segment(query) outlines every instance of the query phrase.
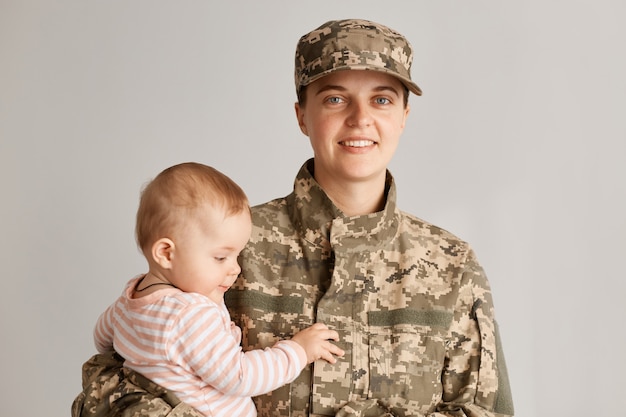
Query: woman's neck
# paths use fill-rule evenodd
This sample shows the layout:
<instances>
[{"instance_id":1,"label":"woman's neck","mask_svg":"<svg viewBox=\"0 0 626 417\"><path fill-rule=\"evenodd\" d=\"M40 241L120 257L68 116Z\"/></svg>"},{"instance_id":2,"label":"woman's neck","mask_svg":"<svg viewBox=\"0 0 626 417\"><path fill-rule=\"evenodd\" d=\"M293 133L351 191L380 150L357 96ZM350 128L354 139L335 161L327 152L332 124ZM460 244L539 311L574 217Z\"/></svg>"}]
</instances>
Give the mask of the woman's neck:
<instances>
[{"instance_id":1,"label":"woman's neck","mask_svg":"<svg viewBox=\"0 0 626 417\"><path fill-rule=\"evenodd\" d=\"M328 185L319 184L334 204L348 217L352 216L363 215L377 212L383 209L386 201L385 196L385 184L384 179L377 184L372 184L371 182L349 183L340 183L334 182Z\"/></svg>"}]
</instances>

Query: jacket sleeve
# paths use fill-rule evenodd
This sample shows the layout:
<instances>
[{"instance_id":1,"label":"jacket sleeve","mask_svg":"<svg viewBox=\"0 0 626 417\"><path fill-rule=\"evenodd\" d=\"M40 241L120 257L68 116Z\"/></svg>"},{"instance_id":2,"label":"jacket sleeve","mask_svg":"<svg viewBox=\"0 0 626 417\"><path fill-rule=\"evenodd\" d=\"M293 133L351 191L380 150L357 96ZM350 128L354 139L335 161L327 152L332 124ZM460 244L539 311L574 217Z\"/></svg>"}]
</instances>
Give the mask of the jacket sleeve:
<instances>
[{"instance_id":1,"label":"jacket sleeve","mask_svg":"<svg viewBox=\"0 0 626 417\"><path fill-rule=\"evenodd\" d=\"M201 413L185 403L180 401L174 393L156 384L139 374L123 366L123 358L112 351L95 355L84 363L82 370L83 384L83 389L72 403L71 412L71 417L116 417L123 416L150 417L205 417Z\"/></svg>"},{"instance_id":2,"label":"jacket sleeve","mask_svg":"<svg viewBox=\"0 0 626 417\"><path fill-rule=\"evenodd\" d=\"M494 311L490 287L482 267L478 263L474 253L470 250L467 257L447 348L445 363L442 376L443 392L442 403L438 405L435 415L460 417L497 416L512 416L514 412L513 404L506 366L500 342L497 324L494 317Z\"/></svg>"},{"instance_id":3,"label":"jacket sleeve","mask_svg":"<svg viewBox=\"0 0 626 417\"><path fill-rule=\"evenodd\" d=\"M463 263L458 295L454 304L452 321L445 344L445 352L443 368L441 376L442 398L433 411L427 414L428 417L498 417L513 416L514 410L505 362L500 343L489 283L473 252L468 250ZM396 412L385 405L388 401L373 398L346 403L337 413L335 417L359 417L363 416L392 417L397 416Z\"/></svg>"}]
</instances>

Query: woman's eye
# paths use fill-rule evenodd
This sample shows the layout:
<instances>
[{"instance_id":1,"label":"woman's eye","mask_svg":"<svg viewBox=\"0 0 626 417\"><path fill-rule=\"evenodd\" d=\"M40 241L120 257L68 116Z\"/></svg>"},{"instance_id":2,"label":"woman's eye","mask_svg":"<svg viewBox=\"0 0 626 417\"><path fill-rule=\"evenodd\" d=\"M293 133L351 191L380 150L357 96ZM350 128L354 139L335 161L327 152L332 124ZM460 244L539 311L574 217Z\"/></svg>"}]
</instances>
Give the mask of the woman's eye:
<instances>
[{"instance_id":1,"label":"woman's eye","mask_svg":"<svg viewBox=\"0 0 626 417\"><path fill-rule=\"evenodd\" d=\"M219 262L224 262L226 259L226 257L215 257L215 260Z\"/></svg>"},{"instance_id":2,"label":"woman's eye","mask_svg":"<svg viewBox=\"0 0 626 417\"><path fill-rule=\"evenodd\" d=\"M384 105L385 104L389 104L391 102L388 98L384 97L379 97L375 99L376 104Z\"/></svg>"}]
</instances>

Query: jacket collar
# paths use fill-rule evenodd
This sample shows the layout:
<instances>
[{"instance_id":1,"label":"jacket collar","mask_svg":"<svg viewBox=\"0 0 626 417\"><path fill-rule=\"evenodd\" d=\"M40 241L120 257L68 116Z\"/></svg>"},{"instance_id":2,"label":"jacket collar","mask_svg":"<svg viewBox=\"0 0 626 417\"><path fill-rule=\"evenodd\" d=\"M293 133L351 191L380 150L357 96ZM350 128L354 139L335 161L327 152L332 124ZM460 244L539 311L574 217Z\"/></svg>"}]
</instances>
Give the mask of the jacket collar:
<instances>
[{"instance_id":1,"label":"jacket collar","mask_svg":"<svg viewBox=\"0 0 626 417\"><path fill-rule=\"evenodd\" d=\"M365 215L347 217L335 205L313 177L313 159L309 159L301 168L295 180L293 193L287 197L290 217L300 235L311 244L328 249L331 244L335 250L342 248L348 251L357 251L385 244L395 236L398 228L398 214L396 204L396 188L392 175L387 170L386 189L386 202L382 211Z\"/></svg>"}]
</instances>

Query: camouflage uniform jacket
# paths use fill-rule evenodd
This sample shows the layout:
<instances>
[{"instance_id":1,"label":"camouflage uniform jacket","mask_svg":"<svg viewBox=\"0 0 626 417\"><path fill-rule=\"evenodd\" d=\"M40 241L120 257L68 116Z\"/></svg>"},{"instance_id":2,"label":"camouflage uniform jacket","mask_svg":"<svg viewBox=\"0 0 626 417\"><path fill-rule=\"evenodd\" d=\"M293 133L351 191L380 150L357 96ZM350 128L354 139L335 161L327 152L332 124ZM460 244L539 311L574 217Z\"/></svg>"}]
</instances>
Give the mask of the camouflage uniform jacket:
<instances>
[{"instance_id":1,"label":"camouflage uniform jacket","mask_svg":"<svg viewBox=\"0 0 626 417\"><path fill-rule=\"evenodd\" d=\"M82 370L83 379L82 383L83 389L74 400L71 407L71 417L204 417L204 415L179 399L173 392L163 388L136 372L123 366L123 358L112 351L101 354L97 354L84 363Z\"/></svg>"},{"instance_id":2,"label":"camouflage uniform jacket","mask_svg":"<svg viewBox=\"0 0 626 417\"><path fill-rule=\"evenodd\" d=\"M334 366L321 360L306 368L294 382L266 395L255 398L259 416L484 416L513 415L513 408L504 359L501 351L488 281L469 245L445 231L397 209L395 184L389 173L387 180L387 201L383 211L365 216L345 217L328 198L309 172L310 160L300 170L291 195L253 208L253 229L251 241L242 255L242 273L234 287L226 295L226 302L236 323L243 328L243 349L265 348L315 322L323 322L340 333L339 345L347 352Z\"/></svg>"}]
</instances>

